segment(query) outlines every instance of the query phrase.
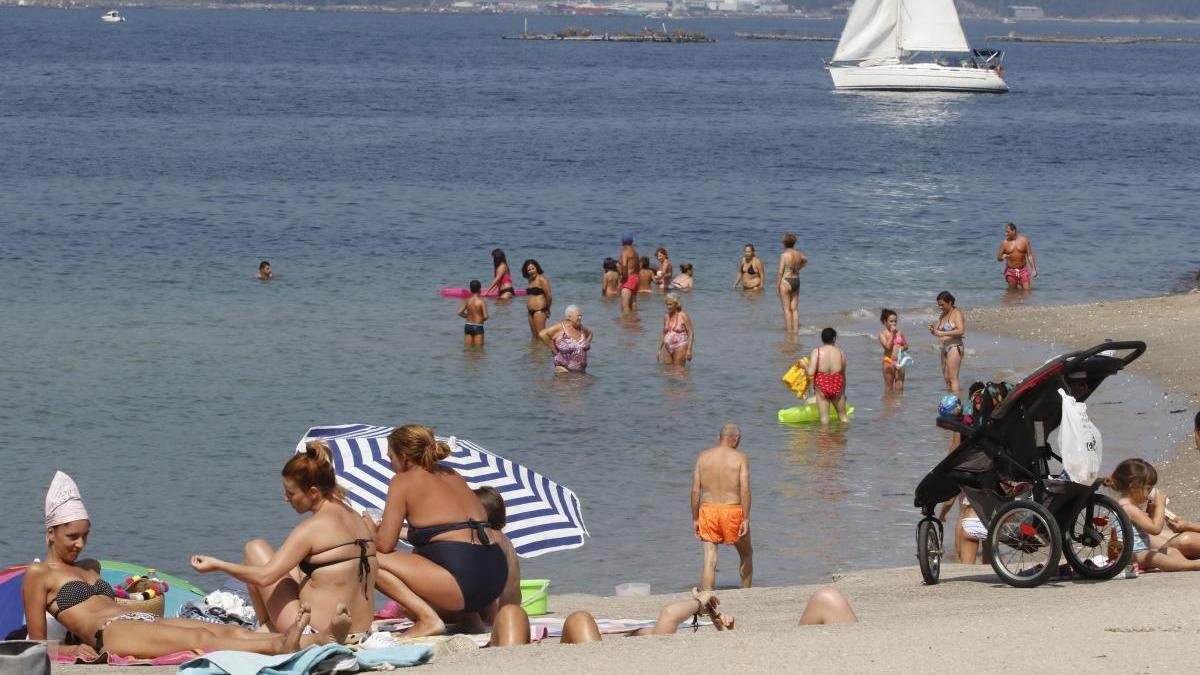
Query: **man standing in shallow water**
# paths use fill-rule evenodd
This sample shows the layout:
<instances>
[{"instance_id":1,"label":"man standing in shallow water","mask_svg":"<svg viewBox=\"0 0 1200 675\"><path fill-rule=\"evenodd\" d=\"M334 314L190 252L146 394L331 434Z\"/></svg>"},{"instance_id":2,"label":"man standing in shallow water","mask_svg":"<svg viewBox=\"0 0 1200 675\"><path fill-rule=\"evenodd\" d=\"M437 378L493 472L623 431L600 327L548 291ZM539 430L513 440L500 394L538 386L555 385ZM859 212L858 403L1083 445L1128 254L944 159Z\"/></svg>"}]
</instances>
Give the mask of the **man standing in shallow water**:
<instances>
[{"instance_id":1,"label":"man standing in shallow water","mask_svg":"<svg viewBox=\"0 0 1200 675\"><path fill-rule=\"evenodd\" d=\"M1031 245L1027 237L1018 233L1017 226L1010 222L1005 226L1005 238L1001 243L996 260L1006 262L1004 276L1009 289L1014 290L1018 287L1026 291L1030 290L1032 278L1038 276L1036 261Z\"/></svg>"},{"instance_id":2,"label":"man standing in shallow water","mask_svg":"<svg viewBox=\"0 0 1200 675\"><path fill-rule=\"evenodd\" d=\"M626 231L621 234L622 248L618 263L618 271L621 282L621 304L623 312L630 312L636 309L639 282L640 262L637 252L633 245L633 236L631 232Z\"/></svg>"},{"instance_id":3,"label":"man standing in shallow water","mask_svg":"<svg viewBox=\"0 0 1200 675\"><path fill-rule=\"evenodd\" d=\"M740 430L736 424L728 423L721 428L718 445L701 452L695 464L691 496L694 532L703 543L704 561L701 584L702 591L714 589L719 544L734 545L739 555L739 570L743 588L751 588L752 572L752 550L749 517L751 498L747 455L737 449L740 442Z\"/></svg>"}]
</instances>

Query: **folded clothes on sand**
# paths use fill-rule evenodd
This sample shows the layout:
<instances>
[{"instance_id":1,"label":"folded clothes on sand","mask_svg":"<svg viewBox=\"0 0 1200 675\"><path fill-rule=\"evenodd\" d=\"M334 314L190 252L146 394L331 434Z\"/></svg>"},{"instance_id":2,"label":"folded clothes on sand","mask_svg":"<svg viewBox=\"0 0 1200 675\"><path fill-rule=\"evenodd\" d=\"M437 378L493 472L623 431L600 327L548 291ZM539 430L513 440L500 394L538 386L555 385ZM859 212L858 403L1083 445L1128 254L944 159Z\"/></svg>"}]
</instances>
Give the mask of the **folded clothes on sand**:
<instances>
[{"instance_id":1,"label":"folded clothes on sand","mask_svg":"<svg viewBox=\"0 0 1200 675\"><path fill-rule=\"evenodd\" d=\"M248 601L248 597L230 590L219 590L210 593L202 598L188 601L181 606L178 613L178 617L220 624L234 625L252 630L258 627L257 617L252 603Z\"/></svg>"},{"instance_id":2,"label":"folded clothes on sand","mask_svg":"<svg viewBox=\"0 0 1200 675\"><path fill-rule=\"evenodd\" d=\"M422 665L432 657L432 650L424 646L411 645L381 649L360 650L356 653L341 645L329 644L325 645L315 645L296 653L272 656L236 651L217 651L192 660L179 666L179 672L189 675L301 675L310 673L355 672L366 670Z\"/></svg>"}]
</instances>

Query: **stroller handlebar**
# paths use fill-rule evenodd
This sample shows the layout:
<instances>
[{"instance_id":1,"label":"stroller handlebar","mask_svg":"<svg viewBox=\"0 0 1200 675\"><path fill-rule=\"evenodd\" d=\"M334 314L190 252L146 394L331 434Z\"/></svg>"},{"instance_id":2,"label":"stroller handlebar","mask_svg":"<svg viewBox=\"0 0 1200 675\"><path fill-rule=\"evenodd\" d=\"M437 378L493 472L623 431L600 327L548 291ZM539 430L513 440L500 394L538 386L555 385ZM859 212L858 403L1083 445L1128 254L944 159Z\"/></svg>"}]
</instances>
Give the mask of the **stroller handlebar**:
<instances>
[{"instance_id":1,"label":"stroller handlebar","mask_svg":"<svg viewBox=\"0 0 1200 675\"><path fill-rule=\"evenodd\" d=\"M1105 351L1118 351L1133 350L1130 354L1120 357L1124 365L1128 365L1141 356L1148 348L1144 341L1119 341L1105 342L1085 350L1064 355L1064 361L1081 361Z\"/></svg>"}]
</instances>

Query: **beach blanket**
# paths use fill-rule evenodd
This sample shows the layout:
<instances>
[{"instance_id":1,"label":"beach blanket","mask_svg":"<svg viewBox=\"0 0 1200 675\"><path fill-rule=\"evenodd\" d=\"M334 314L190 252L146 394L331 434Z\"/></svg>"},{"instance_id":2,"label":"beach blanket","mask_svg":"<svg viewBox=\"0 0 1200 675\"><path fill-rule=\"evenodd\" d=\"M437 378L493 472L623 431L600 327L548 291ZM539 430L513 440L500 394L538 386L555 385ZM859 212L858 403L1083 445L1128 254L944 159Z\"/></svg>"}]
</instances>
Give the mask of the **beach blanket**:
<instances>
[{"instance_id":1,"label":"beach blanket","mask_svg":"<svg viewBox=\"0 0 1200 675\"><path fill-rule=\"evenodd\" d=\"M191 660L179 666L178 672L190 675L304 675L316 669L328 672L356 672L363 669L373 669L381 666L402 667L419 665L427 662L432 656L432 650L423 646L402 646L383 649L360 650L356 653L344 646L335 644L311 646L297 653L271 656L235 651L218 651Z\"/></svg>"},{"instance_id":2,"label":"beach blanket","mask_svg":"<svg viewBox=\"0 0 1200 675\"><path fill-rule=\"evenodd\" d=\"M621 634L632 633L645 628L652 628L657 624L657 620L617 619L596 619L596 623L601 634ZM530 617L531 631L534 627L545 628L547 637L561 637L565 619L556 617ZM701 627L711 626L712 622L708 619L702 619L696 624ZM689 620L680 624L678 629L692 628L693 623Z\"/></svg>"},{"instance_id":3,"label":"beach blanket","mask_svg":"<svg viewBox=\"0 0 1200 675\"><path fill-rule=\"evenodd\" d=\"M503 497L507 513L505 531L519 557L530 558L554 551L581 547L588 532L582 518L579 500L572 491L525 467L491 452L468 440L439 436L437 440L445 442L451 447L451 455L440 462L462 475L472 490L486 485L495 488ZM323 440L331 446L338 482L348 494L352 506L359 511L384 508L389 483L394 474L387 456L387 436L394 428L359 424L310 428L297 446L297 452L303 452L306 441Z\"/></svg>"},{"instance_id":4,"label":"beach blanket","mask_svg":"<svg viewBox=\"0 0 1200 675\"><path fill-rule=\"evenodd\" d=\"M462 634L446 636L406 637L403 633L412 627L413 623L411 619L403 618L377 621L373 622L371 633L362 643L362 647L372 647L408 644L427 644L434 647L440 641L459 636L465 637L475 642L478 647L486 647L490 642L490 633L470 634ZM531 624L530 629L530 641L536 643L549 636L546 626Z\"/></svg>"},{"instance_id":5,"label":"beach blanket","mask_svg":"<svg viewBox=\"0 0 1200 675\"><path fill-rule=\"evenodd\" d=\"M112 654L105 652L90 660L81 657L60 653L54 662L62 664L88 664L93 665L106 664L114 666L161 666L180 665L197 657L197 651L181 651L151 659L142 659Z\"/></svg>"}]
</instances>

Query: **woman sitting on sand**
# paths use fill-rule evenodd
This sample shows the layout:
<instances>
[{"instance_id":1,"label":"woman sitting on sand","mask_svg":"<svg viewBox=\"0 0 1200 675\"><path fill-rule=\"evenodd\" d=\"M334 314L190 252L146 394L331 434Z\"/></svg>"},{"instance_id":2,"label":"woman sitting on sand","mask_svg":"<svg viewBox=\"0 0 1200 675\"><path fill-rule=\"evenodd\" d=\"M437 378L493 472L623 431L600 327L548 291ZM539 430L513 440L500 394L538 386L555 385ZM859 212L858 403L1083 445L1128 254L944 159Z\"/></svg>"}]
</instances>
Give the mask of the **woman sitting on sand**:
<instances>
[{"instance_id":1,"label":"woman sitting on sand","mask_svg":"<svg viewBox=\"0 0 1200 675\"><path fill-rule=\"evenodd\" d=\"M294 455L285 465L281 473L285 500L297 513L311 513L313 517L300 521L277 551L264 539L255 539L245 544L243 564L230 563L211 556L197 555L192 557L192 567L199 573L222 572L246 583L259 620L273 630L293 623L304 605L312 610L312 628L324 631L332 628L343 637L347 631L358 633L368 632L374 613L374 593L378 565L371 531L361 517L348 506L344 492L337 483L330 449L324 442L309 442L304 452Z\"/></svg>"},{"instance_id":2,"label":"woman sitting on sand","mask_svg":"<svg viewBox=\"0 0 1200 675\"><path fill-rule=\"evenodd\" d=\"M1151 543L1151 537L1162 532L1166 520L1165 494L1154 489L1157 479L1157 472L1151 464L1139 458L1131 458L1120 463L1105 481L1105 485L1120 494L1119 503L1124 509L1131 522L1133 530L1133 550L1139 567L1146 570L1155 569L1166 571L1200 571L1200 560L1190 560L1179 549L1164 545L1154 548Z\"/></svg>"},{"instance_id":3,"label":"woman sitting on sand","mask_svg":"<svg viewBox=\"0 0 1200 675\"><path fill-rule=\"evenodd\" d=\"M234 650L273 655L297 651L301 646L301 634L308 623L308 609L303 607L285 633L253 632L237 627L176 618L162 618L143 612L131 611L117 602L113 588L99 576L100 566L96 560L79 558L90 536L90 520L75 482L64 473L57 471L46 497L45 521L47 549L44 561L30 565L24 574L22 589L29 639L46 640L46 612L85 643L74 650L77 655L90 656L89 650L147 659L183 651L198 650L203 651Z\"/></svg>"},{"instance_id":4,"label":"woman sitting on sand","mask_svg":"<svg viewBox=\"0 0 1200 675\"><path fill-rule=\"evenodd\" d=\"M388 487L386 504L382 519L374 535L382 569L392 573L423 602L427 603L441 616L479 612L494 604L506 588L508 564L504 550L492 540L496 532L489 525L484 507L462 477L452 469L440 464L451 452L450 446L436 440L431 429L422 425L411 424L394 429L388 437L388 455L395 474ZM444 626L439 616L415 616L417 635L444 632ZM407 540L413 545L413 553L394 552L403 523L408 520Z\"/></svg>"}]
</instances>

